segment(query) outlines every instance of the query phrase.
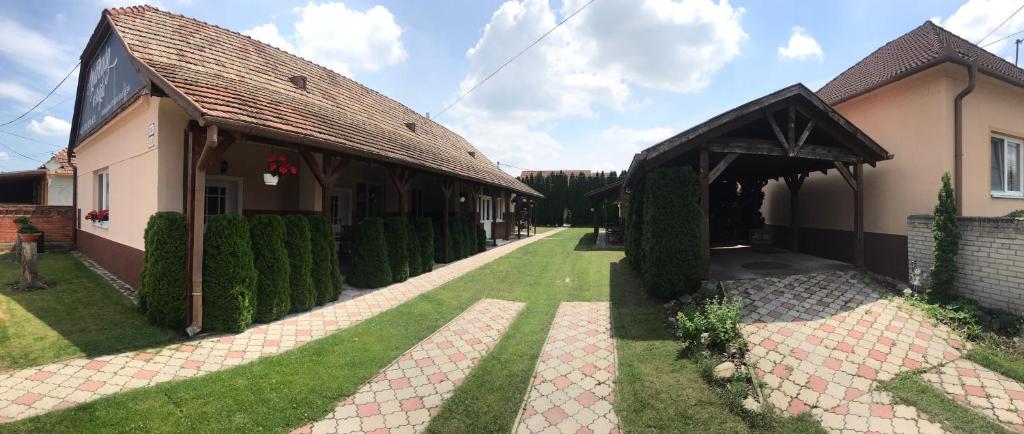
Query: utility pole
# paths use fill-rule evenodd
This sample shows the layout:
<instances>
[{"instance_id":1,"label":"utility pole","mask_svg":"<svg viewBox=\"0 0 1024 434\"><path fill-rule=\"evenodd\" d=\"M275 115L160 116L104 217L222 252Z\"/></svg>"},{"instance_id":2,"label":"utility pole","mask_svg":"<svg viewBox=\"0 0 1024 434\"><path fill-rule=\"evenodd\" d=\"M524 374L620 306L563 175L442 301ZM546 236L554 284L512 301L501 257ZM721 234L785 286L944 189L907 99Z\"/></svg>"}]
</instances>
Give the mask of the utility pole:
<instances>
[{"instance_id":1,"label":"utility pole","mask_svg":"<svg viewBox=\"0 0 1024 434\"><path fill-rule=\"evenodd\" d=\"M1024 42L1024 39L1016 39L1015 42L1016 47L1015 60L1015 66L1019 66L1019 51L1021 43Z\"/></svg>"}]
</instances>

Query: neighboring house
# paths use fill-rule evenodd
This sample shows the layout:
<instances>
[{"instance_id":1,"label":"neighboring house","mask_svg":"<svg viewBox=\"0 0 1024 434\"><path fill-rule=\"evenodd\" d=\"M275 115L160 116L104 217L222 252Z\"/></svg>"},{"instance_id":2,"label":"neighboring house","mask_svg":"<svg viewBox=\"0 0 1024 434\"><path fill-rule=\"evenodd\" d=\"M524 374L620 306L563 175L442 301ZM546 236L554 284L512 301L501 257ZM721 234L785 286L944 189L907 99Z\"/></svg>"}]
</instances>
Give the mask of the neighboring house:
<instances>
[{"instance_id":1,"label":"neighboring house","mask_svg":"<svg viewBox=\"0 0 1024 434\"><path fill-rule=\"evenodd\" d=\"M343 255L357 224L366 217L405 214L425 216L444 221L457 210L475 214L491 237L508 238L513 203L540 194L501 170L462 137L393 100L335 72L235 32L148 6L105 10L83 54L70 146L77 158L78 249L124 280L138 286L144 247L143 232L151 215L163 211L185 212L189 220L190 258L200 258L206 216L221 214L280 214L321 212L328 217ZM265 174L270 156L281 156L298 169L270 186ZM109 221L94 222L83 219L91 210L109 209ZM193 293L201 291L201 267L192 268ZM436 235L441 243L448 231Z\"/></svg>"},{"instance_id":2,"label":"neighboring house","mask_svg":"<svg viewBox=\"0 0 1024 434\"><path fill-rule=\"evenodd\" d=\"M45 163L35 170L0 173L0 204L71 206L73 201L73 162L68 161L67 150L63 149L54 155Z\"/></svg>"},{"instance_id":3,"label":"neighboring house","mask_svg":"<svg viewBox=\"0 0 1024 434\"><path fill-rule=\"evenodd\" d=\"M928 21L880 48L826 84L816 94L897 157L883 165L865 170L865 254L868 269L904 281L907 277L907 219L910 215L932 213L943 173L949 172L954 179L961 214L973 216L1001 216L1024 206L1021 172L1024 124L1024 70ZM853 223L849 188L843 178L834 172L811 174L800 191L800 203L815 205L801 207L798 215L801 228L800 249L805 252L850 262ZM790 223L788 191L780 180L767 185L764 209L767 223L780 229L777 235L785 236L785 226Z\"/></svg>"}]
</instances>

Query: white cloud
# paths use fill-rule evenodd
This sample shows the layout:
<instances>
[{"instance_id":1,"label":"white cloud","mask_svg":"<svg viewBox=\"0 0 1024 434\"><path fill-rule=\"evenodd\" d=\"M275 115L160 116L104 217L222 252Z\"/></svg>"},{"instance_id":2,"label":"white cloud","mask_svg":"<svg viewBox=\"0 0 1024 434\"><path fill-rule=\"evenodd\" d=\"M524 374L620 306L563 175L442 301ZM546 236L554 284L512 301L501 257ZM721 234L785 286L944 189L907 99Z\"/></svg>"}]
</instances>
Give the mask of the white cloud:
<instances>
[{"instance_id":1,"label":"white cloud","mask_svg":"<svg viewBox=\"0 0 1024 434\"><path fill-rule=\"evenodd\" d=\"M596 142L600 145L611 147L620 155L624 154L626 158L631 158L632 155L668 138L677 132L671 128L663 127L640 129L621 127L616 124L598 133Z\"/></svg>"},{"instance_id":2,"label":"white cloud","mask_svg":"<svg viewBox=\"0 0 1024 434\"><path fill-rule=\"evenodd\" d=\"M47 115L41 121L33 119L26 127L29 131L37 134L47 136L57 136L69 134L71 127L70 123L62 119Z\"/></svg>"},{"instance_id":3,"label":"white cloud","mask_svg":"<svg viewBox=\"0 0 1024 434\"><path fill-rule=\"evenodd\" d=\"M1012 59L1014 38L1010 38L997 42L998 40L1024 28L1024 12L1019 13L986 38L985 37L1021 6L1019 0L969 0L952 15L945 19L935 18L931 19L938 24L973 43L977 43L983 38L981 45L992 44L984 48L992 52Z\"/></svg>"},{"instance_id":4,"label":"white cloud","mask_svg":"<svg viewBox=\"0 0 1024 434\"><path fill-rule=\"evenodd\" d=\"M519 166L539 168L550 166L552 157L561 154L563 146L548 132L563 118L598 116L600 107L620 111L642 106L647 99L634 101L632 87L684 93L700 91L709 85L715 73L740 53L740 45L747 37L739 23L744 10L732 6L725 0L716 3L710 0L603 0L592 4L501 71L450 110L454 126L465 133L468 139L499 160L510 156ZM557 14L547 0L508 0L497 9L475 45L466 52L470 68L460 84L457 95L465 93L508 59L584 4L586 0L566 0ZM617 154L604 158L618 160L629 157Z\"/></svg>"},{"instance_id":5,"label":"white cloud","mask_svg":"<svg viewBox=\"0 0 1024 434\"><path fill-rule=\"evenodd\" d=\"M35 103L43 96L13 81L0 81L0 98L11 100L27 106Z\"/></svg>"},{"instance_id":6,"label":"white cloud","mask_svg":"<svg viewBox=\"0 0 1024 434\"><path fill-rule=\"evenodd\" d=\"M254 38L312 60L345 75L350 76L357 70L375 71L385 66L403 62L408 57L401 39L403 31L387 8L377 5L364 12L348 8L344 3L311 3L295 9L300 18L294 23L295 33L285 36L274 23L263 24L243 33Z\"/></svg>"},{"instance_id":7,"label":"white cloud","mask_svg":"<svg viewBox=\"0 0 1024 434\"><path fill-rule=\"evenodd\" d=\"M822 61L824 56L822 48L814 38L806 33L805 29L798 26L794 26L790 37L786 46L782 46L778 47L778 58L786 60L802 60L815 59Z\"/></svg>"},{"instance_id":8,"label":"white cloud","mask_svg":"<svg viewBox=\"0 0 1024 434\"><path fill-rule=\"evenodd\" d=\"M5 161L10 160L10 155L6 152L0 151L0 161Z\"/></svg>"},{"instance_id":9,"label":"white cloud","mask_svg":"<svg viewBox=\"0 0 1024 434\"><path fill-rule=\"evenodd\" d=\"M44 74L46 81L54 80L49 86L54 85L69 72L74 63L75 58L66 47L60 45L45 36L10 19L0 19L0 35L17 35L17 37L6 37L0 38L0 55L12 62L30 71Z\"/></svg>"}]
</instances>

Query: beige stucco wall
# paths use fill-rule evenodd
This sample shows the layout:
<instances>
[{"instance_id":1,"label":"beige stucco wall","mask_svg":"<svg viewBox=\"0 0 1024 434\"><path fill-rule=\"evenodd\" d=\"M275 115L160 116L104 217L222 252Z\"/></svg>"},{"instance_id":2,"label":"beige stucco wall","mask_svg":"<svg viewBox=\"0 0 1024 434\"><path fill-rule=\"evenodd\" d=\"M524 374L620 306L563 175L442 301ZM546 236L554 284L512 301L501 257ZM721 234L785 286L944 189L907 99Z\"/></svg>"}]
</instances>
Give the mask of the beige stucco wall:
<instances>
[{"instance_id":1,"label":"beige stucco wall","mask_svg":"<svg viewBox=\"0 0 1024 434\"><path fill-rule=\"evenodd\" d=\"M47 193L46 195L47 205L56 206L71 206L73 203L73 177L69 175L61 175L49 174L46 179L47 187Z\"/></svg>"},{"instance_id":2,"label":"beige stucco wall","mask_svg":"<svg viewBox=\"0 0 1024 434\"><path fill-rule=\"evenodd\" d=\"M1014 210L1024 209L1024 199L991 197L991 157L990 134L996 133L1017 138L1024 138L1024 90L979 73L976 89L964 99L964 192L963 215L968 216L978 216L987 217L1002 216ZM951 80L958 92L966 83L967 75L962 67L952 67Z\"/></svg>"}]
</instances>

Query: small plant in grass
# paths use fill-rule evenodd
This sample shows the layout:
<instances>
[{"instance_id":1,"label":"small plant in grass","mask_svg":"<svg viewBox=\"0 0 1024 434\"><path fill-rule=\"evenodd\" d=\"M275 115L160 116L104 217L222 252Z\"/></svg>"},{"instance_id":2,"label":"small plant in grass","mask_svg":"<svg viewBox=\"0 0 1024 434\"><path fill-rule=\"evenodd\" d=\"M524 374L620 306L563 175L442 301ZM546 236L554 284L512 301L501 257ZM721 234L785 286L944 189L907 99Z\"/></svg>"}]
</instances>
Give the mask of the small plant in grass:
<instances>
[{"instance_id":1,"label":"small plant in grass","mask_svg":"<svg viewBox=\"0 0 1024 434\"><path fill-rule=\"evenodd\" d=\"M218 215L209 217L204 238L203 275L204 288L203 301L203 313L204 329L211 331L240 332L252 323L254 310L257 273L254 265L249 226L244 217L240 215Z\"/></svg>"},{"instance_id":2,"label":"small plant in grass","mask_svg":"<svg viewBox=\"0 0 1024 434\"><path fill-rule=\"evenodd\" d=\"M289 277L291 308L293 312L307 311L315 305L316 299L316 288L312 278L312 245L308 220L303 215L290 215L283 218L285 229L285 246L288 253L289 263Z\"/></svg>"},{"instance_id":3,"label":"small plant in grass","mask_svg":"<svg viewBox=\"0 0 1024 434\"><path fill-rule=\"evenodd\" d=\"M931 280L931 287L929 291L929 297L938 300L948 299L954 292L954 284L958 269L957 262L957 257L959 249L960 231L957 219L957 211L954 192L951 184L949 172L942 176L942 186L938 195L938 203L935 208L933 224L934 250L934 262L930 272Z\"/></svg>"},{"instance_id":4,"label":"small plant in grass","mask_svg":"<svg viewBox=\"0 0 1024 434\"><path fill-rule=\"evenodd\" d=\"M403 217L392 217L384 219L384 229L388 252L388 263L391 269L392 282L401 282L407 280L410 274L408 254L408 246L406 224L406 219Z\"/></svg>"},{"instance_id":5,"label":"small plant in grass","mask_svg":"<svg viewBox=\"0 0 1024 434\"><path fill-rule=\"evenodd\" d=\"M257 215L252 218L250 230L254 261L257 272L255 321L268 322L284 317L290 311L290 273L289 256L285 244L285 225L283 219L276 215Z\"/></svg>"},{"instance_id":6,"label":"small plant in grass","mask_svg":"<svg viewBox=\"0 0 1024 434\"><path fill-rule=\"evenodd\" d=\"M716 296L707 300L700 306L691 312L681 312L677 313L678 336L682 339L687 351L706 350L717 352L731 352L745 347L745 342L738 329L738 324L740 317L740 305L737 300L725 297Z\"/></svg>"},{"instance_id":7,"label":"small plant in grass","mask_svg":"<svg viewBox=\"0 0 1024 434\"><path fill-rule=\"evenodd\" d=\"M354 286L362 288L376 288L392 284L391 269L388 263L387 247L384 234L383 219L379 218L366 218L359 226L355 235L352 264L352 268L348 280Z\"/></svg>"},{"instance_id":8,"label":"small plant in grass","mask_svg":"<svg viewBox=\"0 0 1024 434\"><path fill-rule=\"evenodd\" d=\"M144 233L144 263L140 278L139 302L141 308L151 323L178 329L184 327L186 320L186 313L188 278L186 271L186 253L187 231L186 219L183 214L175 212L159 212L151 215Z\"/></svg>"},{"instance_id":9,"label":"small plant in grass","mask_svg":"<svg viewBox=\"0 0 1024 434\"><path fill-rule=\"evenodd\" d=\"M310 228L311 235L313 267L312 276L316 290L316 305L322 305L337 300L341 290L341 275L333 233L328 228L324 216L317 214L307 216Z\"/></svg>"}]
</instances>

